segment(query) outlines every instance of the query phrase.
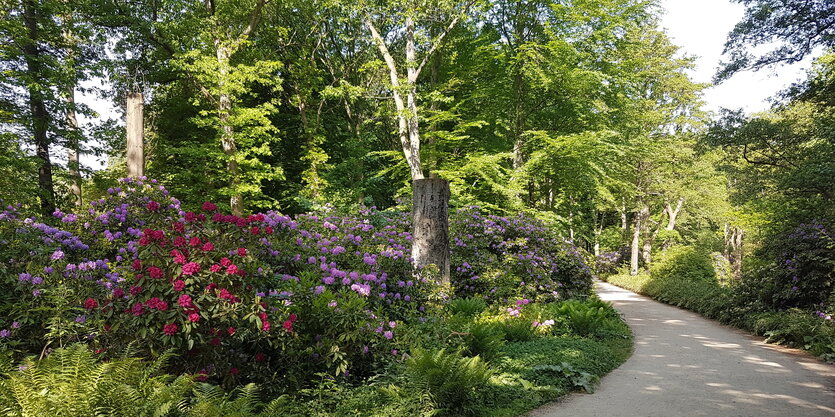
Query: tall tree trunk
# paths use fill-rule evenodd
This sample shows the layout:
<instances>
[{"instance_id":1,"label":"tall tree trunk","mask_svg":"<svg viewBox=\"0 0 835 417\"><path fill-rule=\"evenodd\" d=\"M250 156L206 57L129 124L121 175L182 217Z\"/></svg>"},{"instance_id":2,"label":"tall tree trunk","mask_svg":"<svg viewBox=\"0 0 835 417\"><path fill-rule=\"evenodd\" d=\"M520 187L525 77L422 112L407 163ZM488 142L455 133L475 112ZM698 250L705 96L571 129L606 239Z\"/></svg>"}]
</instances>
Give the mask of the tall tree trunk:
<instances>
[{"instance_id":1,"label":"tall tree trunk","mask_svg":"<svg viewBox=\"0 0 835 417\"><path fill-rule=\"evenodd\" d=\"M67 105L66 121L68 129L67 151L68 163L68 168L70 179L70 191L73 196L73 202L76 209L80 209L83 203L82 199L81 180L79 160L80 133L75 108L75 100L74 95L75 83L66 89L65 94Z\"/></svg>"},{"instance_id":2,"label":"tall tree trunk","mask_svg":"<svg viewBox=\"0 0 835 417\"><path fill-rule=\"evenodd\" d=\"M593 210L593 217L594 221L593 226L593 253L596 258L600 255L600 237L602 233L603 226L605 222L605 213L599 213L595 210Z\"/></svg>"},{"instance_id":3,"label":"tall tree trunk","mask_svg":"<svg viewBox=\"0 0 835 417\"><path fill-rule=\"evenodd\" d=\"M641 221L643 216L642 212L639 212L634 215L631 245L630 246L631 250L630 255L630 275L634 276L638 274L639 270L639 264L640 246L639 248L641 229Z\"/></svg>"},{"instance_id":4,"label":"tall tree trunk","mask_svg":"<svg viewBox=\"0 0 835 417\"><path fill-rule=\"evenodd\" d=\"M641 253L641 257L647 269L652 260L652 247L656 236L660 228L660 226L656 228L652 233L650 230L650 212L649 207L645 206L641 208L641 234L642 238Z\"/></svg>"},{"instance_id":5,"label":"tall tree trunk","mask_svg":"<svg viewBox=\"0 0 835 417\"><path fill-rule=\"evenodd\" d=\"M523 150L524 146L525 117L524 98L525 94L524 89L524 80L521 72L521 68L517 68L514 73L513 80L514 114L513 135L514 133L513 154L513 170L516 172L520 170L524 164Z\"/></svg>"},{"instance_id":6,"label":"tall tree trunk","mask_svg":"<svg viewBox=\"0 0 835 417\"><path fill-rule=\"evenodd\" d=\"M66 46L65 63L70 66L71 75L70 82L65 86L63 94L66 107L66 113L65 117L68 167L70 187L70 192L77 212L83 204L81 190L81 179L79 161L79 150L81 135L77 118L75 102L75 90L77 86L76 71L77 46L78 42L73 35L73 16L69 14L62 17L63 31L63 39Z\"/></svg>"},{"instance_id":7,"label":"tall tree trunk","mask_svg":"<svg viewBox=\"0 0 835 417\"><path fill-rule=\"evenodd\" d=\"M621 255L622 259L629 257L631 237L630 228L630 223L628 220L628 213L625 205L622 205L618 210L621 222L620 228L621 230L621 243L619 251Z\"/></svg>"},{"instance_id":8,"label":"tall tree trunk","mask_svg":"<svg viewBox=\"0 0 835 417\"><path fill-rule=\"evenodd\" d=\"M230 95L227 89L227 81L229 74L229 61L231 53L228 46L224 45L222 39L216 38L214 42L218 67L218 95L217 108L221 132L221 142L223 150L227 158L227 172L230 178L231 197L230 202L232 213L237 216L242 216L244 209L243 197L239 191L241 183L237 158L237 152L234 128L231 121L232 104Z\"/></svg>"},{"instance_id":9,"label":"tall tree trunk","mask_svg":"<svg viewBox=\"0 0 835 417\"><path fill-rule=\"evenodd\" d=\"M422 166L420 162L420 141L418 111L416 100L417 66L415 42L414 32L415 26L413 19L410 14L406 19L405 25L406 33L406 45L405 49L407 73L407 93L406 102L407 106L406 110L407 126L409 137L409 142L415 166L412 173L412 180L421 179L423 178Z\"/></svg>"},{"instance_id":10,"label":"tall tree trunk","mask_svg":"<svg viewBox=\"0 0 835 417\"><path fill-rule=\"evenodd\" d=\"M737 280L741 279L742 273L743 252L744 230L738 227L725 224L725 257L729 261L731 268L731 272L733 279Z\"/></svg>"},{"instance_id":11,"label":"tall tree trunk","mask_svg":"<svg viewBox=\"0 0 835 417\"><path fill-rule=\"evenodd\" d=\"M668 216L668 225L664 228L668 231L671 231L675 229L678 214L680 213L684 202L684 198L678 198L675 208L673 208L668 202L665 207L665 210Z\"/></svg>"},{"instance_id":12,"label":"tall tree trunk","mask_svg":"<svg viewBox=\"0 0 835 417\"><path fill-rule=\"evenodd\" d=\"M47 80L41 65L41 53L38 43L40 39L39 35L38 22L41 17L38 8L38 2L34 0L23 0L24 20L28 35L28 39L22 47L29 77L35 81L28 83L29 104L32 121L32 130L37 158L39 159L38 174L38 184L40 192L40 204L41 214L46 218L50 217L55 210L55 196L51 162L50 157L50 145L48 135L48 128L50 121L45 102L44 92L45 88L38 84Z\"/></svg>"},{"instance_id":13,"label":"tall tree trunk","mask_svg":"<svg viewBox=\"0 0 835 417\"><path fill-rule=\"evenodd\" d=\"M432 264L437 266L441 274L440 283L449 284L450 274L450 253L448 233L448 204L450 193L448 180L434 178L413 180L413 223L414 229L412 255L414 266L419 269Z\"/></svg>"},{"instance_id":14,"label":"tall tree trunk","mask_svg":"<svg viewBox=\"0 0 835 417\"><path fill-rule=\"evenodd\" d=\"M126 125L127 147L127 176L136 178L144 176L144 101L143 94L135 92L128 94L126 106Z\"/></svg>"}]
</instances>

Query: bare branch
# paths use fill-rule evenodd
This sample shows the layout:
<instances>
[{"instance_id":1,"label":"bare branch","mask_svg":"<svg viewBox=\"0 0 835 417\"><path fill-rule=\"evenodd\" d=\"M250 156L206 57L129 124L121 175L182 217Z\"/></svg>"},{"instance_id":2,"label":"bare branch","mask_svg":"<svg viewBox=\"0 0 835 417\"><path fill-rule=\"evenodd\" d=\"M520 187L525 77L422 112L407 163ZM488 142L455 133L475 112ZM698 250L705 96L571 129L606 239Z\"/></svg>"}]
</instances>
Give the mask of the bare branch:
<instances>
[{"instance_id":1,"label":"bare branch","mask_svg":"<svg viewBox=\"0 0 835 417\"><path fill-rule=\"evenodd\" d=\"M396 64L392 56L383 39L371 21L370 16L366 16L364 23L368 28L372 35L372 37L375 42L389 69L390 77L393 87L397 88L400 86Z\"/></svg>"}]
</instances>

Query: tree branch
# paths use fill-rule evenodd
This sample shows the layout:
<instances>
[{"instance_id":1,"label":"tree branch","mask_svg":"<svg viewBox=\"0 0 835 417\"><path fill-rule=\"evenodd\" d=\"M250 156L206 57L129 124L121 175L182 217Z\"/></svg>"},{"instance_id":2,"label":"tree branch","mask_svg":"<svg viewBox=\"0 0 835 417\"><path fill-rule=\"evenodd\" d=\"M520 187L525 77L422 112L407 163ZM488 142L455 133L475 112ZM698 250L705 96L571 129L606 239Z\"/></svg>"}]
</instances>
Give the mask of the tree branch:
<instances>
[{"instance_id":1,"label":"tree branch","mask_svg":"<svg viewBox=\"0 0 835 417\"><path fill-rule=\"evenodd\" d=\"M460 14L453 18L444 31L435 39L416 70L414 75L415 79L419 76L423 68L427 63L430 58L440 45L447 34L457 25L461 18L475 2L474 0L469 1Z\"/></svg>"},{"instance_id":2,"label":"tree branch","mask_svg":"<svg viewBox=\"0 0 835 417\"><path fill-rule=\"evenodd\" d=\"M263 8L268 2L267 0L259 0L255 7L250 15L249 22L246 28L241 32L241 38L246 38L252 33L259 23L261 19L262 14L261 12Z\"/></svg>"},{"instance_id":3,"label":"tree branch","mask_svg":"<svg viewBox=\"0 0 835 417\"><path fill-rule=\"evenodd\" d=\"M398 88L400 87L399 79L396 64L383 39L371 21L370 16L366 16L364 23L368 28L371 33L373 38L389 69L391 82L393 87Z\"/></svg>"}]
</instances>

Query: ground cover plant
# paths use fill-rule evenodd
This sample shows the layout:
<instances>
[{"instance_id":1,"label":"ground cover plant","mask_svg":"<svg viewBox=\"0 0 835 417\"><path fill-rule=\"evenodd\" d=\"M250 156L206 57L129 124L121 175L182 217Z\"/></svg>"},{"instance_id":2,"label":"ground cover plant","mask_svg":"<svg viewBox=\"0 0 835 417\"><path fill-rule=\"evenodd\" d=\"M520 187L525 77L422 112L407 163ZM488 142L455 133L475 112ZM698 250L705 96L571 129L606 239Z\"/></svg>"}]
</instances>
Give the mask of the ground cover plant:
<instances>
[{"instance_id":1,"label":"ground cover plant","mask_svg":"<svg viewBox=\"0 0 835 417\"><path fill-rule=\"evenodd\" d=\"M578 250L547 231L544 224L521 215L512 219L483 215L473 208L459 212L453 238L464 243L452 252L457 271L452 289L437 284L430 270L416 277L411 268L409 221L404 212L364 209L349 215L330 208L292 218L273 211L242 217L224 214L210 201L189 212L158 183L143 179L125 179L79 214L55 211L50 219L27 218L11 205L0 214L2 313L0 344L5 356L0 401L10 415L26 415L34 411L57 415L113 414L111 396L120 391L137 399L118 413L140 416L152 407L158 415L247 415L271 410L290 415L352 415L370 410L381 415L420 412L448 415L514 415L577 388L589 388L594 379L625 359L630 347L629 331L611 307L591 298L591 274ZM555 349L604 350L610 356L600 368L594 361L550 363L542 349L524 350L529 343L554 343ZM548 367L543 378L504 365L509 357ZM83 382L60 379L69 374L82 374L97 381L82 390L72 388ZM484 393L496 392L511 402L499 408L485 405L493 399ZM26 380L63 380L40 394L41 387ZM79 408L62 408L63 396L74 396ZM472 273L493 277L482 280Z\"/></svg>"}]
</instances>

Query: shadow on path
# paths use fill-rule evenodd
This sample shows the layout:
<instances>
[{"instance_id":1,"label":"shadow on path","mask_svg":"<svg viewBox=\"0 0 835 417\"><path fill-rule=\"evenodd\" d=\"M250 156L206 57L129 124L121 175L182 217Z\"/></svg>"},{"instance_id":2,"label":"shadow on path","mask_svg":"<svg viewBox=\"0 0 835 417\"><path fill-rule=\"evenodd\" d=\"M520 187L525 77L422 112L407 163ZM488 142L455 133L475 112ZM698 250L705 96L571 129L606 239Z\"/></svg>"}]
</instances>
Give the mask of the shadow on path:
<instances>
[{"instance_id":1,"label":"shadow on path","mask_svg":"<svg viewBox=\"0 0 835 417\"><path fill-rule=\"evenodd\" d=\"M596 289L602 299L611 302L622 314L634 333L635 348L632 358L604 378L595 394L572 394L564 400L530 412L529 417L584 416L770 416L790 417L821 416L835 417L835 368L799 351L767 344L756 338L738 330L703 318L695 313L660 303L606 283L598 283Z\"/></svg>"}]
</instances>

